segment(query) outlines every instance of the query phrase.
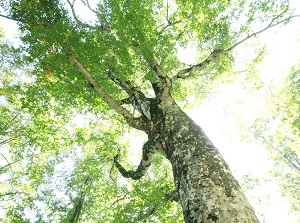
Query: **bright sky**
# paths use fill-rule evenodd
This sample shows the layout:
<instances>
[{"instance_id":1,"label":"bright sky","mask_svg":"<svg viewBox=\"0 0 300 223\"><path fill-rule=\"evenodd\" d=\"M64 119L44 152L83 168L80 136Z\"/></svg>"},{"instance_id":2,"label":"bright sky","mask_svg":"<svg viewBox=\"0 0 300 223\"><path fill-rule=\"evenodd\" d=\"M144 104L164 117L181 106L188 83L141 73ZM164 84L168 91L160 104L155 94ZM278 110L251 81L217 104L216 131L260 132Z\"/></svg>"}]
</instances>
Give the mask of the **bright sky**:
<instances>
[{"instance_id":1,"label":"bright sky","mask_svg":"<svg viewBox=\"0 0 300 223\"><path fill-rule=\"evenodd\" d=\"M206 132L220 151L235 173L235 175L238 179L245 174L250 174L256 177L266 177L269 171L272 167L272 163L267 159L268 155L261 145L240 142L238 139L239 133L236 123L236 115L247 123L251 123L264 108L265 98L263 95L259 98L255 98L251 95L241 90L241 87L235 84L222 86L222 89L217 90L221 92L210 101L206 101L203 107L189 112L189 114ZM270 84L271 80L279 80L288 74L291 66L296 64L300 57L300 34L299 19L295 19L288 27L282 27L271 30L261 35L257 41L266 45L269 52L264 62L261 67L261 76L265 84ZM264 209L265 215L264 217L267 223L280 223L285 222L294 223L298 222L295 216L289 216L289 206L286 200L279 195L275 184L267 184L258 191L262 196L270 195L270 200L266 202L268 209ZM239 99L243 99L243 102L238 105ZM267 88L265 94L269 94ZM252 204L259 207L259 204Z\"/></svg>"},{"instance_id":2,"label":"bright sky","mask_svg":"<svg viewBox=\"0 0 300 223\"><path fill-rule=\"evenodd\" d=\"M230 85L224 85L220 91L211 101L207 100L203 107L192 110L189 114L205 131L220 151L235 173L236 177L239 179L246 174L251 174L255 177L265 177L272 166L271 162L268 159L265 150L260 145L241 142L237 139L239 135L239 131L237 128L235 115L238 114L240 118L246 122L251 122L264 107L264 97L256 98L242 91L240 87L235 84ZM266 44L269 51L261 68L262 78L267 85L272 78L277 77L279 78L287 74L291 66L295 64L300 57L300 38L299 19L296 19L286 27L272 29L261 35L256 40L262 44ZM297 223L296 217L288 215L288 205L285 199L280 196L275 185L272 183L258 189L257 194L264 196L270 194L270 200L265 201L268 205L268 210L264 209L266 222L271 223L281 223L286 222L293 223ZM14 22L0 18L0 27L4 27L6 36L11 39L17 36L16 31L17 27ZM131 146L135 148L141 148L144 139L137 136L140 139L133 141ZM189 59L192 52L188 51L183 51L179 53L185 60ZM240 98L244 98L244 102L237 107L237 103ZM299 0L293 0L291 4L299 4ZM139 157L133 161L138 163ZM259 206L259 204L253 204L253 206ZM80 12L82 14L89 14Z\"/></svg>"}]
</instances>

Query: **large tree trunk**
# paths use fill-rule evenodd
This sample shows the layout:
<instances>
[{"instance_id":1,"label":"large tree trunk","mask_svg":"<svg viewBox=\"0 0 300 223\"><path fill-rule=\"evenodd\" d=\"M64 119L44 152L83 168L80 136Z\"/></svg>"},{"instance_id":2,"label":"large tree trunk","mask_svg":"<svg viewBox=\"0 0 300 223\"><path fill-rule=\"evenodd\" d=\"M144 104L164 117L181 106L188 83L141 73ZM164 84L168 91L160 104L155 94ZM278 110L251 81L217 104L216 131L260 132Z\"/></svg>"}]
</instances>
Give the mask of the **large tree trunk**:
<instances>
[{"instance_id":1,"label":"large tree trunk","mask_svg":"<svg viewBox=\"0 0 300 223\"><path fill-rule=\"evenodd\" d=\"M179 108L173 100L169 97L170 103L166 103L167 106L162 106L163 114L163 123L161 124L160 137L167 158L172 164L174 179L183 211L185 222L190 223L213 223L217 222L224 223L250 223L259 222L252 208L245 197L238 183L234 178L228 166L217 149L205 134L203 130Z\"/></svg>"},{"instance_id":2,"label":"large tree trunk","mask_svg":"<svg viewBox=\"0 0 300 223\"><path fill-rule=\"evenodd\" d=\"M147 126L144 130L148 135L148 140L143 147L143 157L136 171L127 171L118 162L118 156L114 158L116 165L124 177L129 177L133 179L138 179L142 177L149 168L156 152L162 153L171 163L173 170L174 179L186 223L254 223L259 222L252 208L243 193L238 183L234 178L228 166L217 149L197 124L182 111L172 98L168 90L165 87L163 93L158 93L156 98L151 99L147 98L140 92L136 91L132 96L138 100L139 110L142 115L143 123L141 126ZM145 115L146 108L149 115Z\"/></svg>"},{"instance_id":3,"label":"large tree trunk","mask_svg":"<svg viewBox=\"0 0 300 223\"><path fill-rule=\"evenodd\" d=\"M148 135L148 140L143 147L143 157L136 171L128 171L123 168L118 161L118 156L115 157L115 164L123 176L134 179L138 179L142 177L150 167L152 161L155 157L156 152L161 152L171 162L175 182L180 202L182 206L184 217L186 223L254 223L259 222L252 208L243 194L241 189L219 152L200 127L182 111L172 98L171 93L172 82L163 72L159 65L155 62L150 64L161 80L161 86L157 83L151 83L156 96L155 98L147 98L142 92L119 79L112 76L110 78L131 96L124 101L132 104L141 115L139 118L135 118L129 122L133 127L143 129ZM122 114L122 109L117 109ZM131 119L130 116L127 121Z\"/></svg>"}]
</instances>

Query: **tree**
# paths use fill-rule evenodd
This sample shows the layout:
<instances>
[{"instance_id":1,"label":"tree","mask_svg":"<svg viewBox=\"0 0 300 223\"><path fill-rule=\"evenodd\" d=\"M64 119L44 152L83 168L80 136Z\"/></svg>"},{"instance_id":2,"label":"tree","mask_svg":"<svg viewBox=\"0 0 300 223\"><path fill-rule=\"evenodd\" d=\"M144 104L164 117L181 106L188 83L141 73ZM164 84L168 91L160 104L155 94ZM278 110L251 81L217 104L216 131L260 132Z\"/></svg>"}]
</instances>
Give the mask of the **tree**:
<instances>
[{"instance_id":1,"label":"tree","mask_svg":"<svg viewBox=\"0 0 300 223\"><path fill-rule=\"evenodd\" d=\"M43 0L23 0L19 1L0 2L8 14L1 16L18 22L22 35L23 49L32 68L33 81L23 86L25 90L21 93L17 91L21 87L14 85L9 88L16 94L7 95L8 100L13 103L20 101L20 108L28 112L33 126L42 129L38 134L43 135L43 140L38 136L33 140L35 147L47 153L43 158L45 167L51 156L56 155L52 165L57 164L59 159L66 160L70 156L76 159L76 152L66 154L64 150L71 145L68 138L61 139L61 135L73 135L72 130L65 133L61 130L70 122L70 114L101 114L101 148L101 159L105 162L113 160L120 173L126 178L137 180L144 176L158 153L162 154L171 164L177 196L170 192L165 200L179 200L181 205L185 222L258 222L254 212L219 152L200 127L193 122L175 102L183 100L191 93L205 91L213 81L225 73L230 71L234 63L233 50L250 38L274 26L285 23L295 17L287 2L267 1L260 3L249 2L207 1L174 1L100 1L95 9L91 7L88 1L80 1L96 15L95 23L87 23L76 14L75 1ZM112 142L121 131L116 128L107 130L102 126L107 124L107 118L118 127L127 125L133 128L145 132L148 138L142 149L142 158L136 170L126 170L120 163L121 154ZM198 63L191 65L182 65L177 56L177 48L182 47L193 47L197 48L199 54ZM75 191L81 191L82 185L74 182L84 182L87 178L82 174L70 179L71 187L76 187ZM102 171L107 170L107 163L100 171L99 157L93 157L91 165L101 172L102 179L110 178ZM85 196L90 198L87 202L93 202L92 187L83 196L74 196L82 202ZM89 145L89 141L85 137L86 129L82 131L76 130L76 136ZM196 80L193 87L180 82L188 79ZM139 219L149 216L157 210L156 206ZM257 23L264 23L264 28L254 32ZM62 211L55 210L57 218L67 210L60 206ZM105 195L107 200L111 199L113 193ZM37 180L36 189L43 184ZM106 143L106 136L110 136L110 143ZM66 143L64 147L51 145ZM48 202L58 203L50 197ZM59 124L59 128L49 123ZM57 129L62 132L53 134ZM93 212L91 207L86 213ZM200 100L206 95L199 95ZM165 187L169 188L168 184L164 182ZM59 135L59 139L52 138Z\"/></svg>"},{"instance_id":2,"label":"tree","mask_svg":"<svg viewBox=\"0 0 300 223\"><path fill-rule=\"evenodd\" d=\"M254 125L250 128L252 132L252 136L258 141L266 146L271 158L275 161L275 167L271 174L278 180L282 194L290 200L291 206L291 210L296 213L299 213L300 209L299 196L300 198L299 189L300 164L299 135L300 137L299 114L300 109L299 86L299 63L291 69L290 73L283 82L281 88L273 86L274 95L271 96L268 101L267 111L262 117L257 119Z\"/></svg>"}]
</instances>

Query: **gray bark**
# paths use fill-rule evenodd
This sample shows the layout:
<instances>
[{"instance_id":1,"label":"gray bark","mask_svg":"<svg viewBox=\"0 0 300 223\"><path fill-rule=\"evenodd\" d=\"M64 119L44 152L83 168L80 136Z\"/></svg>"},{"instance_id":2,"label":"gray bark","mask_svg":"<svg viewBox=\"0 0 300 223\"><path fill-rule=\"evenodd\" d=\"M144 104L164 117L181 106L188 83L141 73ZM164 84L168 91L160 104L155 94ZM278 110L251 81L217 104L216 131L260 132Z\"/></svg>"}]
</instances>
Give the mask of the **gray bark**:
<instances>
[{"instance_id":1,"label":"gray bark","mask_svg":"<svg viewBox=\"0 0 300 223\"><path fill-rule=\"evenodd\" d=\"M127 103L131 103L141 116L136 118L125 109L118 104L100 88L89 73L78 61L74 56L68 53L68 56L73 62L85 75L95 88L101 97L114 109L125 118L129 125L133 127L144 131L148 136L148 140L143 147L143 155L140 163L138 167L135 171L124 169L118 160L120 155L116 156L114 160L117 168L124 177L137 180L143 176L149 168L156 152L162 153L171 163L173 170L174 180L186 223L254 223L259 222L252 208L245 197L238 183L234 178L228 166L217 149L199 126L182 111L172 98L171 93L172 81L163 71L157 62L151 60L149 64L155 72L159 80L151 85L155 93L155 98L147 98L143 93L127 83L115 77L110 73L109 78L114 82L130 96L123 101Z\"/></svg>"},{"instance_id":2,"label":"gray bark","mask_svg":"<svg viewBox=\"0 0 300 223\"><path fill-rule=\"evenodd\" d=\"M163 148L166 154L167 158L172 164L174 179L183 211L185 222L190 223L231 223L235 222L240 223L250 223L259 222L252 208L243 193L238 183L234 178L228 166L217 149L199 126L192 121L173 101L172 106L165 108L164 126L161 130L164 146Z\"/></svg>"},{"instance_id":3,"label":"gray bark","mask_svg":"<svg viewBox=\"0 0 300 223\"><path fill-rule=\"evenodd\" d=\"M243 193L238 183L234 178L228 166L217 149L199 126L181 110L170 96L163 99L164 100L151 101L151 121L149 121L149 128L145 130L148 135L148 141L143 148L143 157L139 166L136 171L127 171L116 161L117 166L124 177L130 177L134 179L138 179L143 176L150 165L152 160L154 150L165 155L172 165L174 178L181 205L183 210L184 218L186 223L252 223L259 222L252 208ZM151 152L147 156L147 151Z\"/></svg>"}]
</instances>

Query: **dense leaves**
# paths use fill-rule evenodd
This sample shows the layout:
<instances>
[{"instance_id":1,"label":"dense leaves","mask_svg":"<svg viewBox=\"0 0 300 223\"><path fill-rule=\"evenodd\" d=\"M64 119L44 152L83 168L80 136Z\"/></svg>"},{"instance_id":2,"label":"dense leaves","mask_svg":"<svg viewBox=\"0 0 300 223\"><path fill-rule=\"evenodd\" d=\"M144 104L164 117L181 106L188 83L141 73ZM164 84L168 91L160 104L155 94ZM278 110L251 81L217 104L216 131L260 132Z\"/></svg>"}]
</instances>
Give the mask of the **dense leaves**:
<instances>
[{"instance_id":1,"label":"dense leaves","mask_svg":"<svg viewBox=\"0 0 300 223\"><path fill-rule=\"evenodd\" d=\"M115 101L119 103L127 96L109 77L111 74L143 90L147 96L153 96L149 81L156 82L154 74L148 62L155 59L170 78L175 76L182 69L191 68L193 64L186 65L180 61L177 52L180 47L195 48L197 64L205 60L215 50L225 50L219 58L208 62L205 69L197 71L185 82L175 81L172 91L174 98L183 105L187 105L190 99L201 101L206 97L205 92L212 88L212 83L224 75L230 74L234 61L231 50L256 30L257 23L279 20L290 13L285 2L277 1L265 1L259 4L245 1L210 0L202 1L163 1L157 0L135 1L103 0L92 8L88 1L82 1L96 17L96 21L89 23L79 16L80 10L76 6L80 1L41 0L1 1L0 5L6 13L3 17L16 21L20 28L21 46L17 49L9 43L2 41L0 47L1 58L0 111L1 123L0 127L1 161L0 203L5 213L1 220L5 222L75 222L79 219L83 222L183 222L179 205L166 197L174 188L170 166L162 157L157 158L148 176L137 182L122 179L113 165L113 157L120 151L124 161L138 152L137 147L130 153L128 142L123 139L130 130L123 119L98 96L91 85L66 55L72 54ZM286 129L293 129L293 137L297 136L298 121L295 117L300 107L284 110L288 120ZM299 71L295 68L287 95L288 100L296 101L298 76ZM299 152L289 147L280 149L295 161L295 153ZM137 113L131 106L123 105L137 117ZM282 101L286 105L291 103Z\"/></svg>"}]
</instances>

